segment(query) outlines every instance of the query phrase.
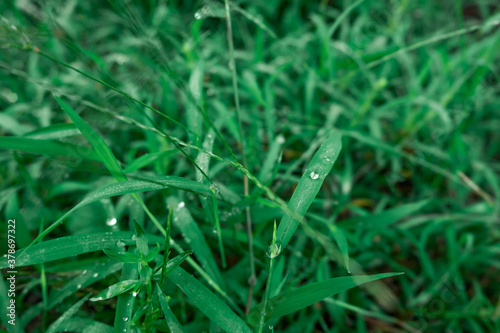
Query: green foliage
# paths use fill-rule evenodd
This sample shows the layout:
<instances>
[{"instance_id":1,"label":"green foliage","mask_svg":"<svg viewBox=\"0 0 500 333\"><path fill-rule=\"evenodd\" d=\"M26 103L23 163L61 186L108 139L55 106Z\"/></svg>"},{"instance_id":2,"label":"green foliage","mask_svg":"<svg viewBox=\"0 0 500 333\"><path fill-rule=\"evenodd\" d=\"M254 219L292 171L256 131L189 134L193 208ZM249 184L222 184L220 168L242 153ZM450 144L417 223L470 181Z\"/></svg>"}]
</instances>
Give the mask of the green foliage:
<instances>
[{"instance_id":1,"label":"green foliage","mask_svg":"<svg viewBox=\"0 0 500 333\"><path fill-rule=\"evenodd\" d=\"M17 326L8 325L3 315L0 330L19 332L374 332L386 331L435 332L500 332L498 293L500 178L500 75L500 37L498 5L495 0L463 1L226 1L0 1L0 213L4 221L16 219ZM0 306L9 305L9 257L0 257ZM2 255L9 247L6 222L0 232Z\"/></svg>"}]
</instances>

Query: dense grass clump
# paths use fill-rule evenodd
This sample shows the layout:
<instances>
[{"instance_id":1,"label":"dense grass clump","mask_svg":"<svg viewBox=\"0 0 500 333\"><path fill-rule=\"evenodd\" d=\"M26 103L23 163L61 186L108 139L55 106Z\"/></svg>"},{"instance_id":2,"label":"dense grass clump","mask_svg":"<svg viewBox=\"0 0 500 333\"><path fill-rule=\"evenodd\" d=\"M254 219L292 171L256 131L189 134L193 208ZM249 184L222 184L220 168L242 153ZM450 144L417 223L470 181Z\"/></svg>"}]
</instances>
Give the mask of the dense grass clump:
<instances>
[{"instance_id":1,"label":"dense grass clump","mask_svg":"<svg viewBox=\"0 0 500 333\"><path fill-rule=\"evenodd\" d=\"M0 1L0 171L1 251L6 254L10 246L8 220L15 220L15 296L9 296L12 256L0 259L1 329L14 332L500 332L499 256L500 158L500 13L496 0L412 1L286 1L76 1ZM16 326L5 310L13 298L16 303Z\"/></svg>"}]
</instances>

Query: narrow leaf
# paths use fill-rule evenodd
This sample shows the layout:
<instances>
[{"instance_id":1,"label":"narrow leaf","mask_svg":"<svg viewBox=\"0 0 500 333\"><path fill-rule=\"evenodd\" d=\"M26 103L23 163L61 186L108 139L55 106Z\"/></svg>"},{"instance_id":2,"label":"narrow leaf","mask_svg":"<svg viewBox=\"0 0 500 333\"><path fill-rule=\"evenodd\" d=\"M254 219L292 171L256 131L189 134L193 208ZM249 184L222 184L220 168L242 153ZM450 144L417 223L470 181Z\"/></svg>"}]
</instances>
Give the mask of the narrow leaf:
<instances>
[{"instance_id":1,"label":"narrow leaf","mask_svg":"<svg viewBox=\"0 0 500 333\"><path fill-rule=\"evenodd\" d=\"M249 328L224 302L200 282L180 267L178 267L167 277L183 291L195 306L211 320L222 328L223 331L232 332L249 333L253 332Z\"/></svg>"},{"instance_id":2,"label":"narrow leaf","mask_svg":"<svg viewBox=\"0 0 500 333\"><path fill-rule=\"evenodd\" d=\"M88 294L72 306L57 319L49 328L46 332L47 333L52 333L59 332L60 327L65 321L70 320L73 315L78 311L81 306L90 296L90 294Z\"/></svg>"},{"instance_id":3,"label":"narrow leaf","mask_svg":"<svg viewBox=\"0 0 500 333\"><path fill-rule=\"evenodd\" d=\"M331 134L320 147L312 159L300 180L292 196L288 205L289 209L299 215L304 216L320 189L324 180L332 168L340 152L342 146L341 141L341 134L337 131ZM283 250L286 247L298 226L299 222L288 214L283 216L278 228L277 235L278 242Z\"/></svg>"},{"instance_id":4,"label":"narrow leaf","mask_svg":"<svg viewBox=\"0 0 500 333\"><path fill-rule=\"evenodd\" d=\"M164 315L166 323L169 328L171 333L180 333L184 332L184 331L181 325L170 308L167 301L165 296L158 285L159 284L155 284L155 288L160 304L161 309Z\"/></svg>"},{"instance_id":5,"label":"narrow leaf","mask_svg":"<svg viewBox=\"0 0 500 333\"><path fill-rule=\"evenodd\" d=\"M266 320L280 317L299 310L316 303L326 298L360 285L366 283L393 276L399 275L403 273L384 273L368 276L353 276L333 278L318 282L312 283L307 285L281 294L270 299L268 303L268 310L266 314ZM263 306L262 302L250 311L248 317L248 321L251 325L255 326L259 324L259 320Z\"/></svg>"},{"instance_id":6,"label":"narrow leaf","mask_svg":"<svg viewBox=\"0 0 500 333\"><path fill-rule=\"evenodd\" d=\"M94 301L99 301L104 300L115 297L140 286L141 285L140 281L136 280L122 280L117 283L110 286L102 291L94 297L89 300Z\"/></svg>"}]
</instances>

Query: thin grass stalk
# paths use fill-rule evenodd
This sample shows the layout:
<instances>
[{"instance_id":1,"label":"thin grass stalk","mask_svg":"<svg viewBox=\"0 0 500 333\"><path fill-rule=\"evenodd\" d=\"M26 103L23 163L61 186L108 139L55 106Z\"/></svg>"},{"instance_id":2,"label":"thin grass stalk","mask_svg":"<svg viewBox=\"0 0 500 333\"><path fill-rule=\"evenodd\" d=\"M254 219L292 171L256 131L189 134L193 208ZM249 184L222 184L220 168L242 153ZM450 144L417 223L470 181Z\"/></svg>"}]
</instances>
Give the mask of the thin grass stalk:
<instances>
[{"instance_id":1,"label":"thin grass stalk","mask_svg":"<svg viewBox=\"0 0 500 333\"><path fill-rule=\"evenodd\" d=\"M274 222L273 237L272 242L269 251L268 256L270 257L269 272L266 285L264 297L263 302L263 306L260 317L258 333L262 333L265 322L268 301L269 299L270 289L273 273L274 264L275 258L280 252L279 245L276 244L276 221Z\"/></svg>"},{"instance_id":2,"label":"thin grass stalk","mask_svg":"<svg viewBox=\"0 0 500 333\"><path fill-rule=\"evenodd\" d=\"M240 143L244 168L248 170L247 160L246 160L244 135L242 125L239 98L239 93L237 83L237 73L235 61L233 38L229 0L225 0L226 19L227 27L227 35L229 51L229 65L231 72L235 106L238 126L238 132L240 139ZM245 313L248 313L250 308L253 291L256 279L254 255L253 242L253 236L251 214L249 205L246 208L246 222L249 245L250 267L251 275L250 273L249 283L250 287L247 301ZM244 188L244 194L247 198L249 194L249 187L248 176L245 174L243 178Z\"/></svg>"}]
</instances>

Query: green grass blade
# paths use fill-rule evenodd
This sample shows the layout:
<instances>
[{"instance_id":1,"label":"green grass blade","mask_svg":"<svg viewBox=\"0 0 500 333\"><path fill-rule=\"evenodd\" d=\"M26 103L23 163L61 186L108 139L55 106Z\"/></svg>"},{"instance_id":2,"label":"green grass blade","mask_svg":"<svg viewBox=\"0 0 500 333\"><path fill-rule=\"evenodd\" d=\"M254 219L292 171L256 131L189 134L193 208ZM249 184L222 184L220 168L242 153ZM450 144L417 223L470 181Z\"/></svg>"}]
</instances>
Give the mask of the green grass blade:
<instances>
[{"instance_id":1,"label":"green grass blade","mask_svg":"<svg viewBox=\"0 0 500 333\"><path fill-rule=\"evenodd\" d=\"M203 268L211 278L215 280L220 287L224 286L224 284L218 267L203 234L196 223L183 202L181 204L175 197L169 197L167 200L167 204L175 208L175 217L173 221L173 225L180 230L183 235L184 233L184 238L190 240L189 244L196 258Z\"/></svg>"},{"instance_id":2,"label":"green grass blade","mask_svg":"<svg viewBox=\"0 0 500 333\"><path fill-rule=\"evenodd\" d=\"M177 153L179 151L176 149L170 149L172 150L168 150L155 153L146 154L141 156L134 160L128 165L126 166L124 171L125 173L129 173L138 170L159 160L162 158L172 155Z\"/></svg>"},{"instance_id":3,"label":"green grass blade","mask_svg":"<svg viewBox=\"0 0 500 333\"><path fill-rule=\"evenodd\" d=\"M322 186L323 181L331 170L340 152L342 146L341 139L341 135L338 131L334 131L324 142L313 157L306 170L299 182L292 196L288 205L289 209L303 217ZM285 215L280 222L277 233L278 242L284 250L299 224L299 221L288 215Z\"/></svg>"},{"instance_id":4,"label":"green grass blade","mask_svg":"<svg viewBox=\"0 0 500 333\"><path fill-rule=\"evenodd\" d=\"M116 183L108 184L88 195L79 203L42 232L32 243L33 244L56 228L60 224L72 213L76 210L91 203L107 198L127 194L134 194L140 192L156 190L162 190L169 187L176 188L209 195L212 193L209 187L205 185L189 180L173 176L160 176L158 177L153 177L146 180L136 180L124 181Z\"/></svg>"},{"instance_id":5,"label":"green grass blade","mask_svg":"<svg viewBox=\"0 0 500 333\"><path fill-rule=\"evenodd\" d=\"M110 326L100 322L85 318L80 318L76 317L78 318L73 318L69 321L63 322L59 327L59 332L72 332L93 333L113 333L113 328Z\"/></svg>"},{"instance_id":6,"label":"green grass blade","mask_svg":"<svg viewBox=\"0 0 500 333\"><path fill-rule=\"evenodd\" d=\"M122 280L105 289L89 300L92 301L100 301L115 297L133 289L135 289L141 285L140 281L136 280Z\"/></svg>"},{"instance_id":7,"label":"green grass blade","mask_svg":"<svg viewBox=\"0 0 500 333\"><path fill-rule=\"evenodd\" d=\"M211 320L218 325L225 331L230 332L250 333L251 331L248 327L225 303L191 275L179 267L167 277L182 290L195 306Z\"/></svg>"},{"instance_id":8,"label":"green grass blade","mask_svg":"<svg viewBox=\"0 0 500 333\"><path fill-rule=\"evenodd\" d=\"M126 294L122 294L118 296L117 307L116 307L114 323L114 333L130 332L131 320L135 303L136 298L130 293ZM137 280L139 275L138 265L133 263L124 264L121 277L121 281L128 280Z\"/></svg>"},{"instance_id":9,"label":"green grass blade","mask_svg":"<svg viewBox=\"0 0 500 333\"><path fill-rule=\"evenodd\" d=\"M338 246L343 258L345 266L348 272L350 273L349 262L348 245L347 240L344 233L341 229L336 226L332 224L329 224L330 233L331 233Z\"/></svg>"},{"instance_id":10,"label":"green grass blade","mask_svg":"<svg viewBox=\"0 0 500 333\"><path fill-rule=\"evenodd\" d=\"M166 323L169 328L171 333L180 333L184 332L182 326L177 319L174 314L171 310L168 304L167 300L165 296L158 285L157 283L155 286L156 293L159 300L161 309L164 315Z\"/></svg>"},{"instance_id":11,"label":"green grass blade","mask_svg":"<svg viewBox=\"0 0 500 333\"><path fill-rule=\"evenodd\" d=\"M123 263L119 262L118 263L111 259L106 259L98 264L92 269L86 270L65 284L65 285L49 294L48 308L50 309L61 302L66 298L70 296L82 288L86 287L118 271L123 267Z\"/></svg>"},{"instance_id":12,"label":"green grass blade","mask_svg":"<svg viewBox=\"0 0 500 333\"><path fill-rule=\"evenodd\" d=\"M75 125L85 137L92 145L109 171L110 171L114 178L120 181L125 181L127 179L123 171L115 157L108 146L98 134L66 103L56 96L53 96L65 112L71 119Z\"/></svg>"},{"instance_id":13,"label":"green grass blade","mask_svg":"<svg viewBox=\"0 0 500 333\"><path fill-rule=\"evenodd\" d=\"M18 258L16 264L18 267L37 264L75 256L80 254L103 250L103 249L116 247L118 243L122 243L126 245L135 245L135 240L133 239L134 233L130 232L101 232L92 234L80 235L76 235L58 238L34 245L28 248L20 249L15 253ZM153 235L148 235L150 244L155 244L162 241L164 238ZM0 259L0 270L8 266L6 256ZM17 255L19 253L23 253L22 257Z\"/></svg>"},{"instance_id":14,"label":"green grass blade","mask_svg":"<svg viewBox=\"0 0 500 333\"><path fill-rule=\"evenodd\" d=\"M24 134L23 137L28 138L40 140L54 140L64 138L71 136L79 135L80 133L74 124L68 123L62 123L40 128L28 133Z\"/></svg>"},{"instance_id":15,"label":"green grass blade","mask_svg":"<svg viewBox=\"0 0 500 333\"><path fill-rule=\"evenodd\" d=\"M417 202L406 204L389 209L382 212L359 217L353 218L348 220L340 221L339 220L339 224L347 228L347 227L352 228L361 224L368 224L373 231L380 230L397 221L405 217L410 216L424 207L430 202L430 199L425 199Z\"/></svg>"},{"instance_id":16,"label":"green grass blade","mask_svg":"<svg viewBox=\"0 0 500 333\"><path fill-rule=\"evenodd\" d=\"M65 143L55 141L34 139L33 138L13 137L0 137L0 149L12 149L34 154L38 154L58 156L65 156L87 160L101 161L100 157L92 148Z\"/></svg>"},{"instance_id":17,"label":"green grass blade","mask_svg":"<svg viewBox=\"0 0 500 333\"><path fill-rule=\"evenodd\" d=\"M59 317L49 328L46 332L47 333L55 333L60 331L60 325L66 321L69 321L73 315L77 312L82 305L90 296L90 294L82 298Z\"/></svg>"},{"instance_id":18,"label":"green grass blade","mask_svg":"<svg viewBox=\"0 0 500 333\"><path fill-rule=\"evenodd\" d=\"M376 275L362 276L353 276L333 278L318 282L312 283L307 285L281 294L270 299L266 319L278 318L285 315L299 310L346 290L353 288L362 284L402 274L403 273L385 273ZM254 326L258 325L263 304L261 303L251 310L248 316L248 322Z\"/></svg>"}]
</instances>

